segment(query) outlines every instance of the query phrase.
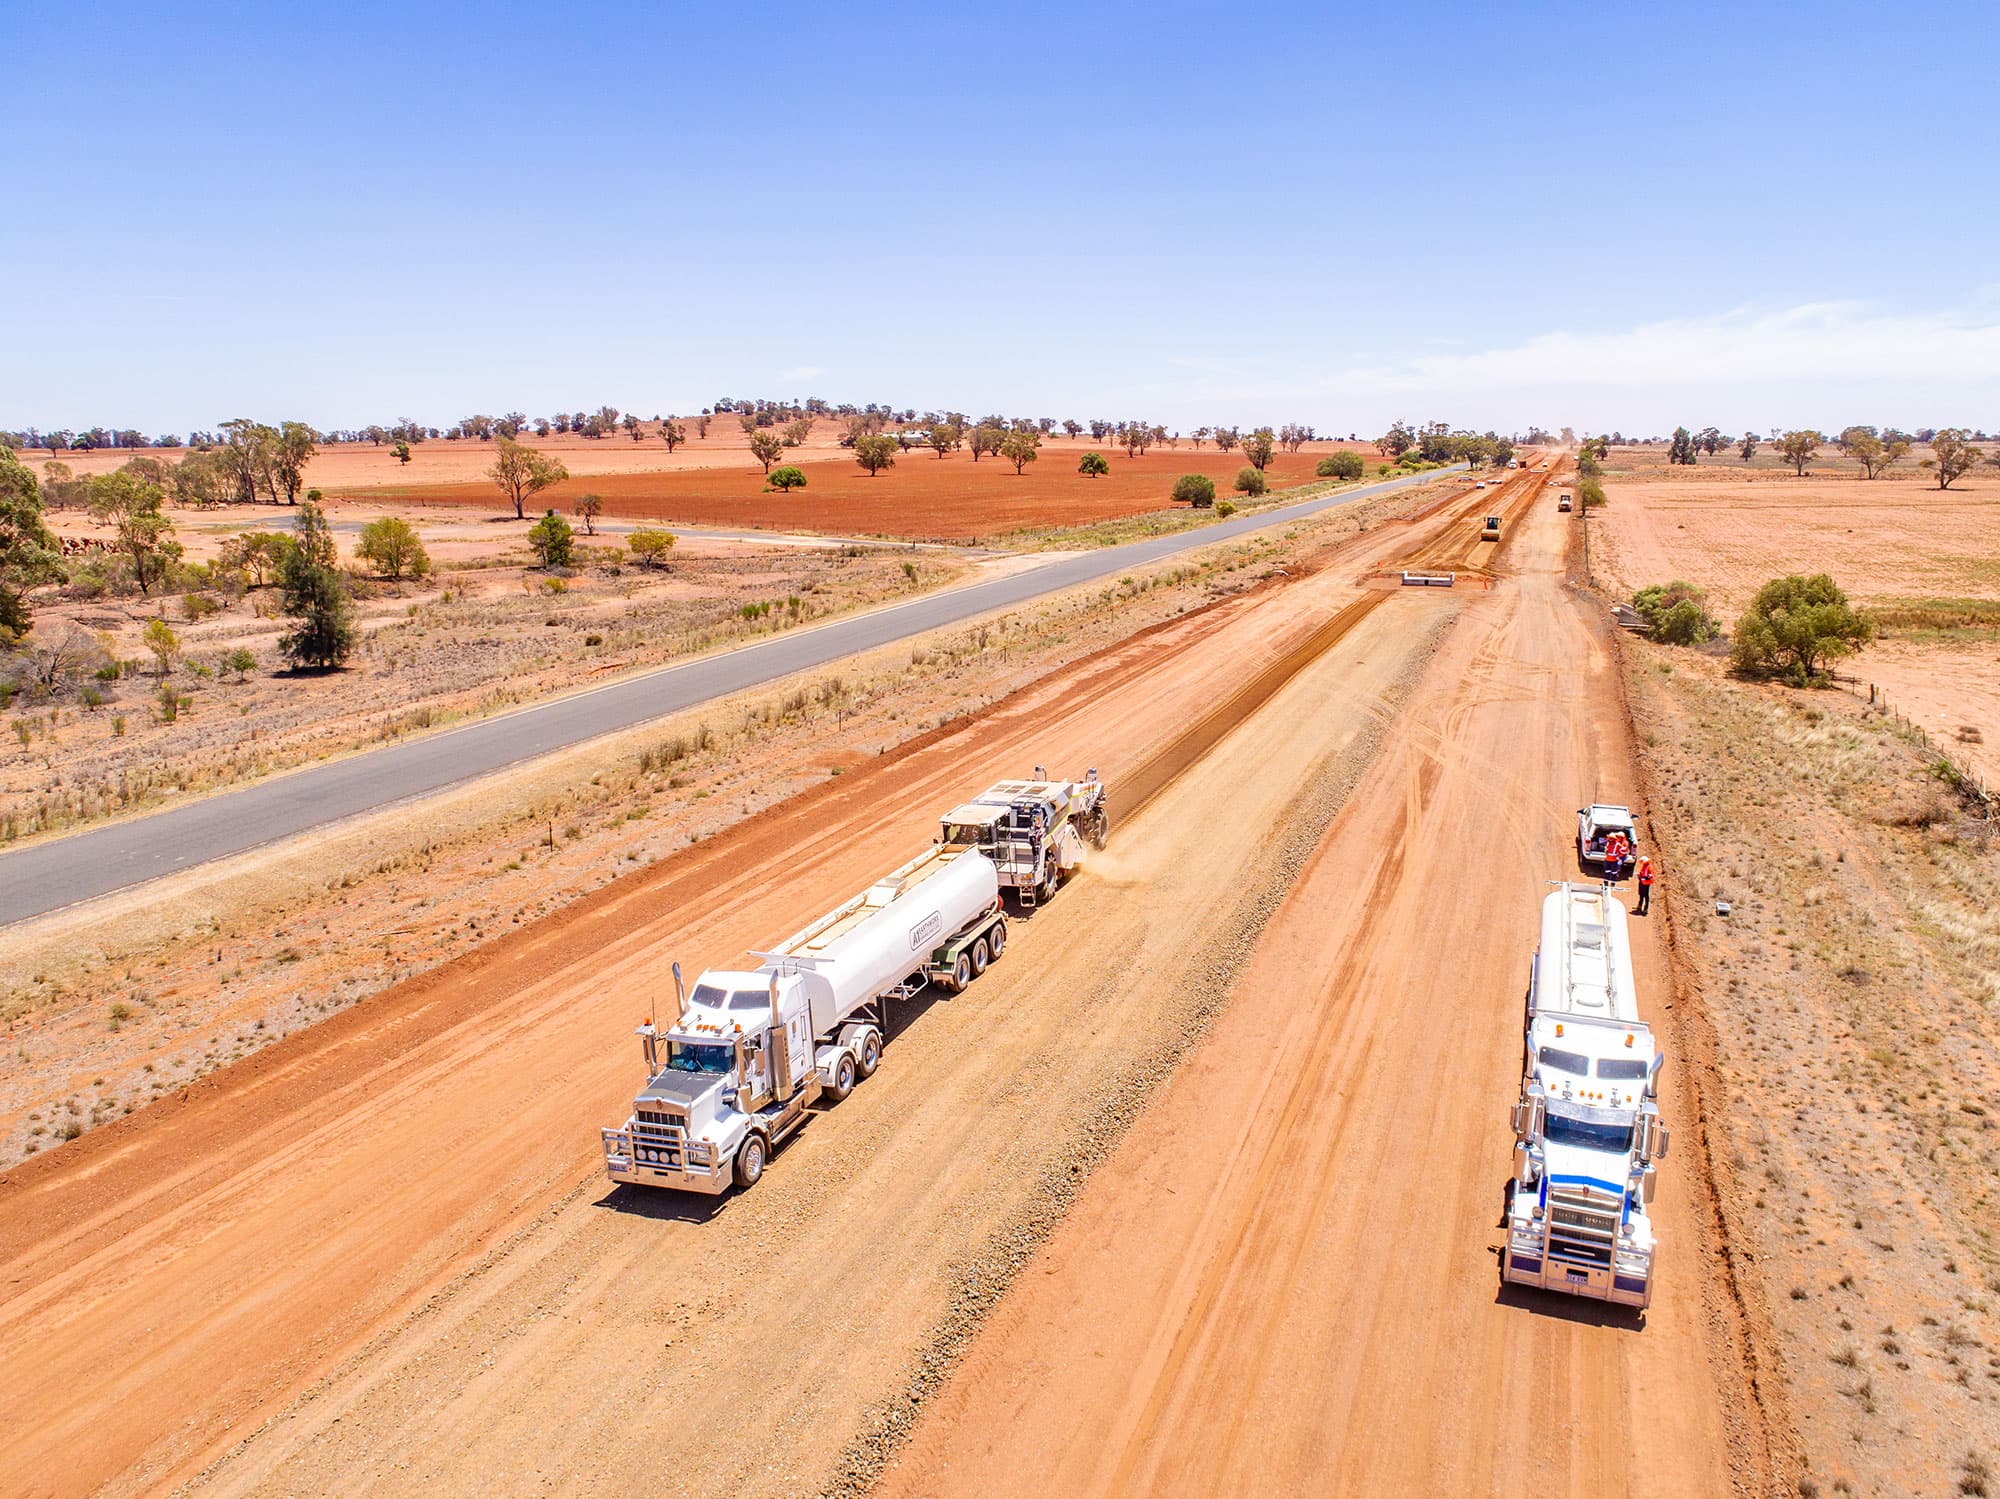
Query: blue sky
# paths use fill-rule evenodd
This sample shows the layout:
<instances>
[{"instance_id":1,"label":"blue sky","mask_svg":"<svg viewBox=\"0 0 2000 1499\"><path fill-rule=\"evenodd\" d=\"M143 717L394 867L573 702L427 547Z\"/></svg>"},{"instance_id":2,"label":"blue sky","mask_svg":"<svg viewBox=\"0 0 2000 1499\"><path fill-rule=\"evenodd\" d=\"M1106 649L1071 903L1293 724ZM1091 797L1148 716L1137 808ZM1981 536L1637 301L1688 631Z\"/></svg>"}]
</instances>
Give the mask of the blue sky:
<instances>
[{"instance_id":1,"label":"blue sky","mask_svg":"<svg viewBox=\"0 0 2000 1499\"><path fill-rule=\"evenodd\" d=\"M1368 433L1397 416L1483 426L1624 427L2000 423L2000 197L1993 193L1995 13L1990 6L1184 6L394 6L46 5L0 0L15 39L0 100L14 223L0 241L0 427L112 425L183 431L241 414L344 426L411 415L441 424L478 411L620 408L687 412L726 395L801 395L1035 415L1143 417L1176 425L1293 419Z\"/></svg>"}]
</instances>

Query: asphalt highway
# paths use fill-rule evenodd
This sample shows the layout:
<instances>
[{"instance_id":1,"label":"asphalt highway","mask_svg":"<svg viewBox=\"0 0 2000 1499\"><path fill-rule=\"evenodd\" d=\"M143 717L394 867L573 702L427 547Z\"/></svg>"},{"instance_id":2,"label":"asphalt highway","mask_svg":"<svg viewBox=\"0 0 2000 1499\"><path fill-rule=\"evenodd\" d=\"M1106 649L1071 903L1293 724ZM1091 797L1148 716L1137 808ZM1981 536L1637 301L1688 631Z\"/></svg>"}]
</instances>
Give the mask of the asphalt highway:
<instances>
[{"instance_id":1,"label":"asphalt highway","mask_svg":"<svg viewBox=\"0 0 2000 1499\"><path fill-rule=\"evenodd\" d=\"M1187 551L1403 487L1433 481L1445 470L1431 470L1237 516L1206 526L1052 561L1039 567L780 635L706 658L650 671L495 717L259 781L247 787L0 854L0 925L11 924L339 821L429 795L480 776L790 675Z\"/></svg>"}]
</instances>

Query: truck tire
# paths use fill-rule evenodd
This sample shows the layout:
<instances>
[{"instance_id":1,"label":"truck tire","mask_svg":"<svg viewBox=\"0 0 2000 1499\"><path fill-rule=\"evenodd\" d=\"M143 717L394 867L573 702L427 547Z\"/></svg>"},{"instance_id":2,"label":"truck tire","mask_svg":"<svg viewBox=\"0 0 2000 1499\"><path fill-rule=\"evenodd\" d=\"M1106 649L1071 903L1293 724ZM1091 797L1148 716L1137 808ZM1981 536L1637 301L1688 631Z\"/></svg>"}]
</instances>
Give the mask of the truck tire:
<instances>
[{"instance_id":1,"label":"truck tire","mask_svg":"<svg viewBox=\"0 0 2000 1499\"><path fill-rule=\"evenodd\" d=\"M883 1045L881 1035L871 1028L861 1038L858 1049L860 1074L863 1079L873 1075L879 1065Z\"/></svg>"},{"instance_id":2,"label":"truck tire","mask_svg":"<svg viewBox=\"0 0 2000 1499\"><path fill-rule=\"evenodd\" d=\"M768 1156L768 1144L761 1134L751 1132L739 1147L734 1164L734 1178L739 1187L746 1190L756 1184L763 1174Z\"/></svg>"},{"instance_id":3,"label":"truck tire","mask_svg":"<svg viewBox=\"0 0 2000 1499\"><path fill-rule=\"evenodd\" d=\"M953 993L962 993L969 987L974 977L970 955L962 950L954 964L951 976L948 983Z\"/></svg>"},{"instance_id":4,"label":"truck tire","mask_svg":"<svg viewBox=\"0 0 2000 1499\"><path fill-rule=\"evenodd\" d=\"M983 975L990 963L990 955L987 940L983 937L974 941L970 954L974 977Z\"/></svg>"},{"instance_id":5,"label":"truck tire","mask_svg":"<svg viewBox=\"0 0 2000 1499\"><path fill-rule=\"evenodd\" d=\"M1108 844L1109 820L1108 811L1100 807L1091 821L1089 829L1089 842L1096 851L1103 851Z\"/></svg>"},{"instance_id":6,"label":"truck tire","mask_svg":"<svg viewBox=\"0 0 2000 1499\"><path fill-rule=\"evenodd\" d=\"M998 961L1004 950L1007 939L1007 931L1005 919L995 921L987 934L987 940L989 956L989 963Z\"/></svg>"},{"instance_id":7,"label":"truck tire","mask_svg":"<svg viewBox=\"0 0 2000 1499\"><path fill-rule=\"evenodd\" d=\"M852 1092L857 1080L857 1063L852 1051L843 1051L833 1067L830 1080L823 1091L830 1101L836 1103L842 1101Z\"/></svg>"}]
</instances>

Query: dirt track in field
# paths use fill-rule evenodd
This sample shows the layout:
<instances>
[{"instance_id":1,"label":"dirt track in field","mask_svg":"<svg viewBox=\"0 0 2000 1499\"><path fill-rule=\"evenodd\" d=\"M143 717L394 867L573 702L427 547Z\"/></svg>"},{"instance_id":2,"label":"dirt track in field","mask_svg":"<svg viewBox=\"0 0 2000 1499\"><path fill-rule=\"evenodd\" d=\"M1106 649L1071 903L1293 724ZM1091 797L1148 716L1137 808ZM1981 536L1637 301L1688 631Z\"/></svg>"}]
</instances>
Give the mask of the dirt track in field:
<instances>
[{"instance_id":1,"label":"dirt track in field","mask_svg":"<svg viewBox=\"0 0 2000 1499\"><path fill-rule=\"evenodd\" d=\"M1470 1287L1492 1288L1484 1247L1505 1167L1508 1032L1529 924L1426 898L1385 817L1433 848L1445 813L1487 823L1497 873L1509 853L1540 879L1572 790L1516 802L1536 773L1577 763L1606 708L1579 711L1561 659L1509 664L1519 590L1393 593L1364 581L1377 565L1421 553L1478 563L1470 517L1493 507L1524 517L1538 481L1526 477L1350 542L1351 559L1163 627L353 1010L0 1180L0 1359L35 1376L0 1387L0 1467L24 1493L143 1492L193 1477L218 1491L473 1492L548 1485L604 1492L790 1494L865 1472L895 1445L897 1392L919 1390L940 1338L989 1304L1206 1020L1237 994L1201 1066L1249 1039L1280 1061L1387 1056L1420 1095L1413 1115L1368 1105L1358 1135L1319 1142L1323 1184L1346 1184L1329 1152L1401 1168L1367 1131L1417 1126L1449 1165L1442 1189L1382 1196L1369 1218L1396 1222L1395 1254L1368 1260L1376 1277L1417 1253L1425 1275L1342 1292L1354 1312L1319 1381L1381 1398L1365 1362L1400 1350L1438 1380ZM1100 766L1124 798L1112 852L1016 935L1005 962L962 998L912 1006L877 1077L786 1149L756 1192L710 1204L604 1185L593 1126L621 1120L639 1069L630 1026L670 991L667 959L714 965L810 917L922 843L940 806L1031 763ZM1692 1461L1723 1461L1714 1370L1694 1352L1695 1253L1668 1179L1666 1233L1687 1246L1683 1281L1643 1335L1570 1323L1541 1308L1470 1308L1495 1330L1475 1377L1632 1422L1631 1380L1666 1407ZM1381 744L1395 795L1362 796L1312 869L1352 872L1328 851L1356 837L1395 916L1363 922L1359 897L1297 896L1319 925L1283 914L1255 960L1253 942ZM1284 941L1319 977L1348 954L1385 966L1363 1009L1296 1007L1285 1031L1247 1022L1293 985L1234 980ZM1437 951L1466 950L1449 992L1482 1007L1463 1075L1438 1108L1421 1090L1444 1078L1424 1004ZM1288 1274L1328 1247L1298 1213L1278 1223L1277 1262ZM1577 1482L1606 1468L1605 1439L1548 1458ZM1235 694L1317 631L1320 649L1276 672L1268 702ZM1414 1473L1411 1439L1378 1433L1379 1474ZM1530 645L1589 651L1542 612L1522 625ZM1196 1339L1168 1364L1257 1374ZM700 1429L702 1462L661 1462L661 1433ZM1148 1387L1149 1405L1184 1421L1179 1375ZM1157 1472L1158 1450L1126 1444L1122 1472ZM1421 676L1418 717L1399 723L1394 707ZM1404 1338L1376 1306L1406 1308L1419 1331ZM1220 1080L1260 1109L1259 1089L1233 1074ZM1154 1265L1169 1245L1139 1242L1133 1263Z\"/></svg>"},{"instance_id":2,"label":"dirt track in field","mask_svg":"<svg viewBox=\"0 0 2000 1499\"><path fill-rule=\"evenodd\" d=\"M1771 1435L1731 1353L1739 1332L1726 1295L1710 1282L1703 1171L1685 1077L1665 1100L1683 1147L1667 1161L1659 1202L1664 1283L1644 1323L1562 1298L1497 1290L1498 1207L1512 1152L1506 1114L1518 1084L1522 990L1546 878L1575 877L1572 809L1589 796L1629 799L1637 788L1619 678L1587 605L1561 585L1563 518L1540 506L1509 554L1516 576L1467 608L1392 739L1261 940L1220 1026L1140 1119L990 1321L883 1486L886 1494L1669 1494L1761 1492L1771 1476ZM1674 1043L1676 1023L1661 923L1636 922L1638 976L1648 1013Z\"/></svg>"}]
</instances>

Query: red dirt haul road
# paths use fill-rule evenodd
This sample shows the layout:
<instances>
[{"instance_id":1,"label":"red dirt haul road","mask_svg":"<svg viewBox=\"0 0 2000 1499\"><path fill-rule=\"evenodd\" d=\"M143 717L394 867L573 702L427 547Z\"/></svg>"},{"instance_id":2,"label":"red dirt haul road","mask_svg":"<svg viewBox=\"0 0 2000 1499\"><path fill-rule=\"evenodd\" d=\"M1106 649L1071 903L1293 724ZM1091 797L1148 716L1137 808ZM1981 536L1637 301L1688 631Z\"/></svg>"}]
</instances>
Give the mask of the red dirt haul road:
<instances>
[{"instance_id":1,"label":"red dirt haul road","mask_svg":"<svg viewBox=\"0 0 2000 1499\"><path fill-rule=\"evenodd\" d=\"M33 1375L0 1383L0 1469L22 1493L151 1492L199 1475L213 1491L468 1492L539 1484L658 1493L810 1491L964 1301L964 1267L1034 1214L1126 1079L1164 1073L1190 997L1227 984L1295 872L1271 851L1329 802L1468 593L1370 593L1356 573L1417 552L1476 560L1468 516L1498 506L1518 516L1534 484L1449 500L1423 520L1376 527L1327 565L1139 636L981 715L373 1000L190 1091L9 1174L0 1189L0 1365ZM1120 829L1111 857L1016 936L1007 960L963 998L916 1011L877 1078L786 1150L756 1192L713 1206L604 1186L593 1126L621 1118L638 1069L630 1025L665 992L668 957L721 963L872 877L928 835L937 808L1025 762L1096 764L1137 781L1237 686L1317 631L1327 648ZM697 1417L703 1461L660 1468L658 1433Z\"/></svg>"},{"instance_id":2,"label":"red dirt haul road","mask_svg":"<svg viewBox=\"0 0 2000 1499\"><path fill-rule=\"evenodd\" d=\"M1766 1491L1772 1467L1769 1436L1735 1353L1740 1332L1704 1241L1706 1184L1683 1048L1671 1054L1665 1105L1678 1133L1655 1208L1665 1254L1662 1286L1643 1325L1593 1303L1498 1289L1496 1226L1513 1144L1507 1118L1519 1078L1523 990L1546 878L1576 878L1573 808L1596 795L1624 800L1636 785L1619 679L1589 605L1561 585L1562 541L1571 519L1541 504L1508 550L1517 575L1468 607L1386 748L1268 928L1216 1031L1139 1120L979 1335L882 1487L889 1496L1029 1494L1712 1494ZM1644 1009L1673 1045L1678 1030L1660 921L1633 922Z\"/></svg>"}]
</instances>

